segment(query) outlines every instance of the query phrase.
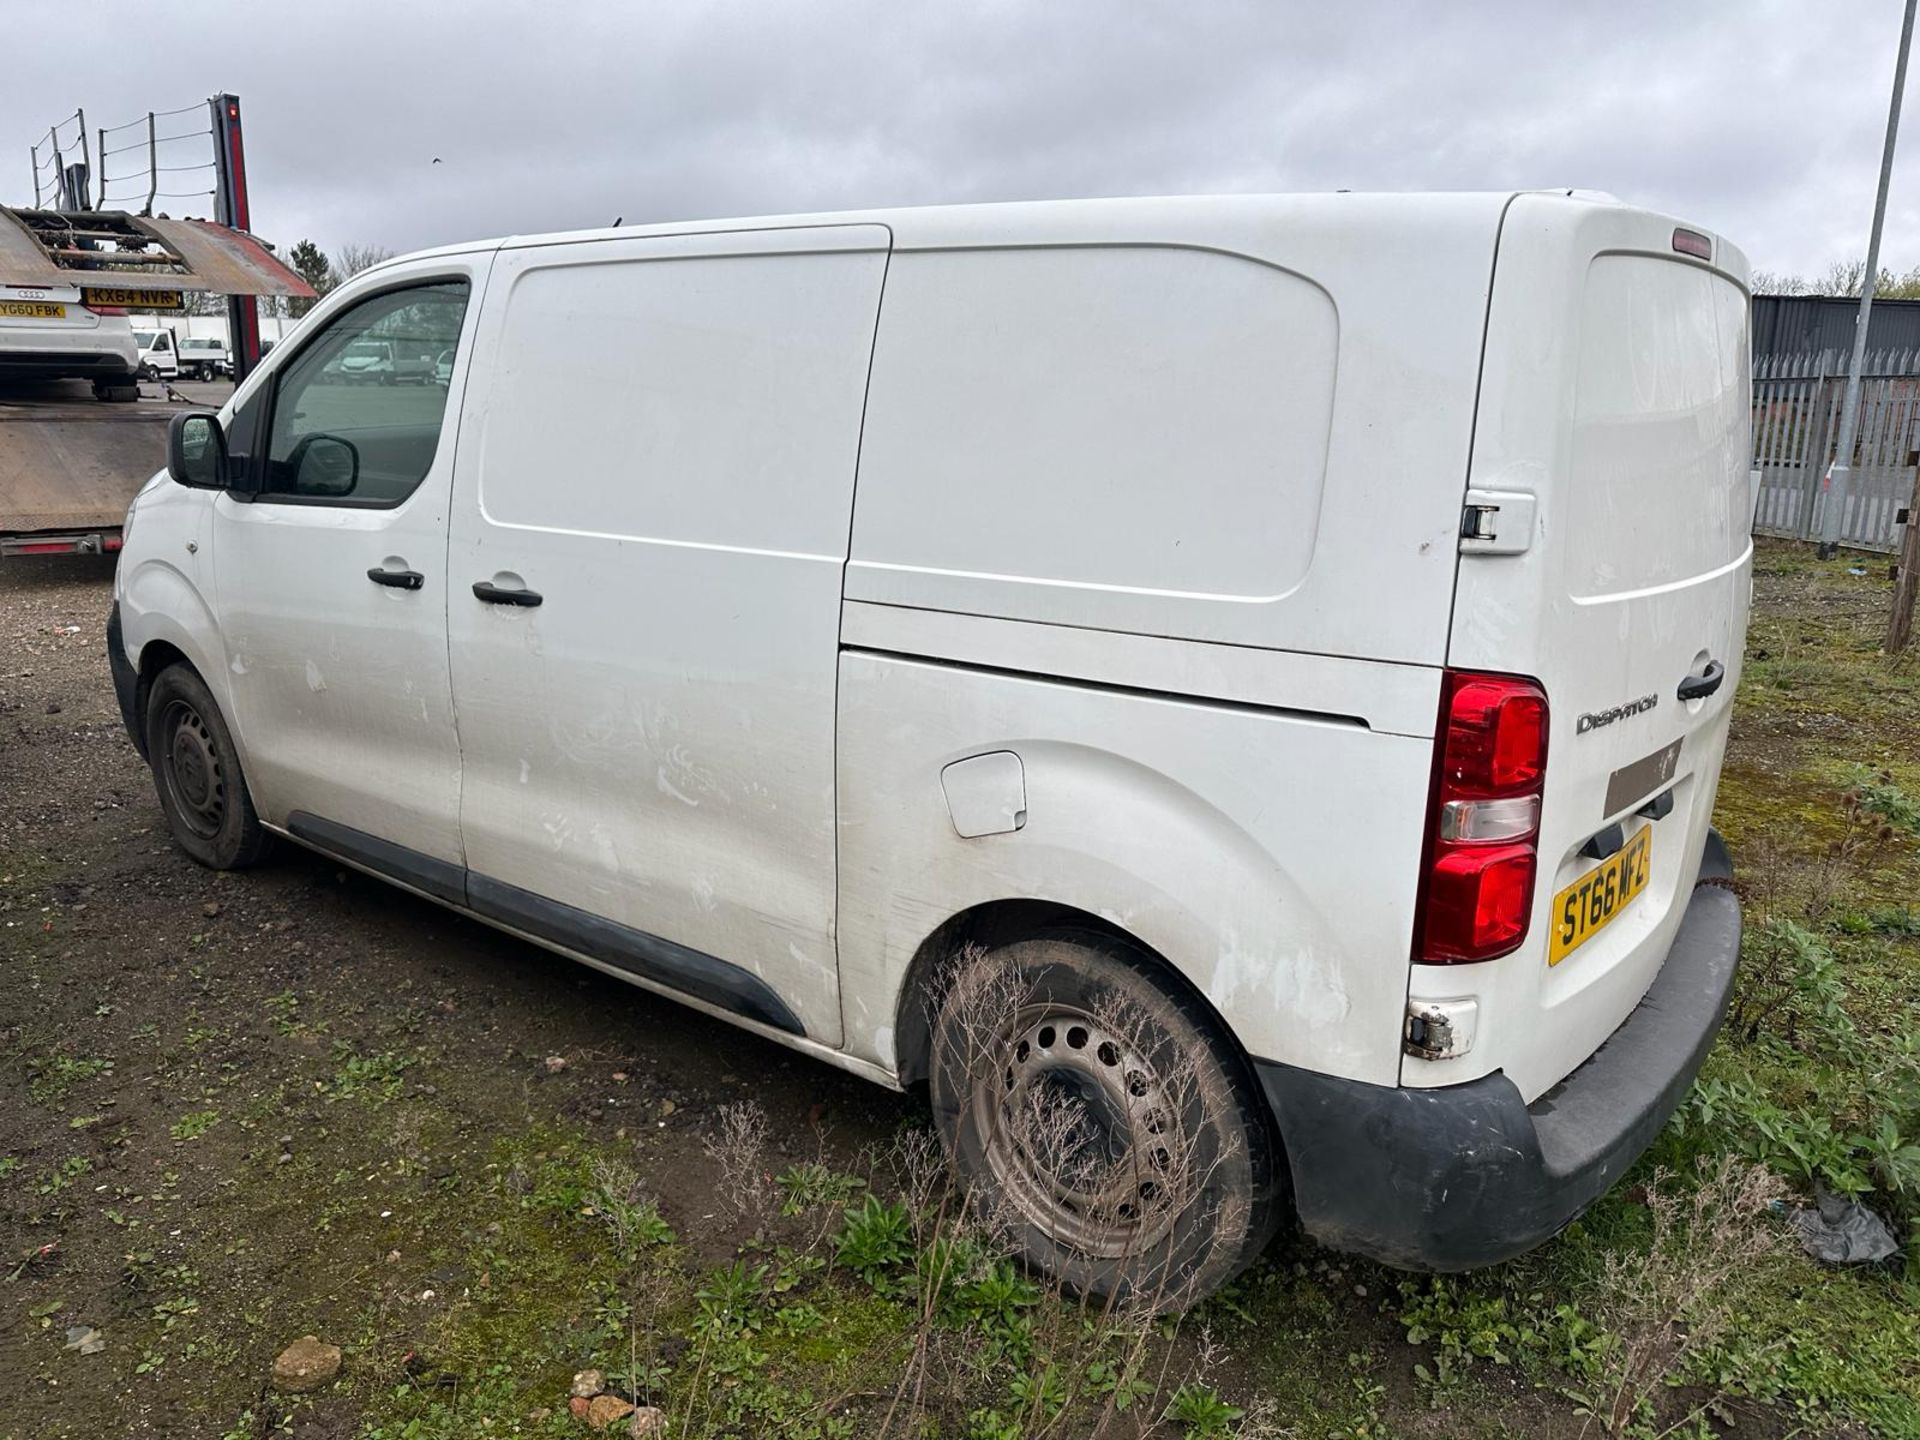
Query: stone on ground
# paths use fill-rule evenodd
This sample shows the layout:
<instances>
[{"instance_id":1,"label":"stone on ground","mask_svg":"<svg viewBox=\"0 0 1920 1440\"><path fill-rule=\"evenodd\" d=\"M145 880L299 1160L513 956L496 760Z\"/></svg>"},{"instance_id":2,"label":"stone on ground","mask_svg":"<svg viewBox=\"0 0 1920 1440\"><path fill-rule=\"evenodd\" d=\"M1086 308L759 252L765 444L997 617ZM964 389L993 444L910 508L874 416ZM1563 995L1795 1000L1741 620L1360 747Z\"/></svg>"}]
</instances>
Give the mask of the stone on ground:
<instances>
[{"instance_id":1,"label":"stone on ground","mask_svg":"<svg viewBox=\"0 0 1920 1440\"><path fill-rule=\"evenodd\" d=\"M314 1335L306 1335L292 1343L275 1359L272 1369L273 1382L280 1390L293 1393L304 1393L324 1386L336 1377L341 1367L342 1353L339 1347L321 1342Z\"/></svg>"}]
</instances>

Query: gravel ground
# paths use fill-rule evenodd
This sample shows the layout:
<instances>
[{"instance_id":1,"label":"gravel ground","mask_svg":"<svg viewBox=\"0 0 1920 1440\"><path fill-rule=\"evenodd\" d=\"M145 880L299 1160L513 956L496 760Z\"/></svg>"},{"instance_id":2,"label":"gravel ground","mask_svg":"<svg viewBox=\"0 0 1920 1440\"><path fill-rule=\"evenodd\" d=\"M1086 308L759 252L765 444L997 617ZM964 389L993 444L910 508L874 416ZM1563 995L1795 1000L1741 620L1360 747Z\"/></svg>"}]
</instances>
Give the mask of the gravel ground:
<instances>
[{"instance_id":1,"label":"gravel ground","mask_svg":"<svg viewBox=\"0 0 1920 1440\"><path fill-rule=\"evenodd\" d=\"M122 731L103 651L112 562L37 556L0 563L0 1045L0 1440L78 1435L217 1436L262 1395L274 1353L305 1332L344 1339L362 1372L397 1366L471 1277L458 1273L460 1246L502 1150L548 1134L604 1146L633 1164L695 1253L730 1256L738 1240L715 1205L716 1172L704 1145L722 1103L757 1098L771 1117L773 1163L818 1156L843 1164L920 1112L912 1102L494 932L291 847L244 876L200 870L169 843L148 773ZM299 1434L332 1434L324 1404L303 1412ZM88 1326L107 1339L95 1354L62 1347ZM355 1433L351 1402L340 1402L337 1434Z\"/></svg>"}]
</instances>

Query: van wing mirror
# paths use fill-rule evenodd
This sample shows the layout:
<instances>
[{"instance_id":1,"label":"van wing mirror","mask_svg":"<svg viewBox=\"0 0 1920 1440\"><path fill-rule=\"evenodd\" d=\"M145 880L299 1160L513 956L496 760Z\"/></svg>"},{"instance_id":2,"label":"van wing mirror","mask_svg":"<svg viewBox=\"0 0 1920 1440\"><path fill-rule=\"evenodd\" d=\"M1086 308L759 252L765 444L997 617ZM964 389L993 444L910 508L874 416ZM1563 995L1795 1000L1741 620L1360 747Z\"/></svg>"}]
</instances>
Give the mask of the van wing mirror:
<instances>
[{"instance_id":1,"label":"van wing mirror","mask_svg":"<svg viewBox=\"0 0 1920 1440\"><path fill-rule=\"evenodd\" d=\"M228 454L225 434L216 414L209 411L191 411L174 416L169 427L167 470L176 483L190 488L223 489L227 486Z\"/></svg>"}]
</instances>

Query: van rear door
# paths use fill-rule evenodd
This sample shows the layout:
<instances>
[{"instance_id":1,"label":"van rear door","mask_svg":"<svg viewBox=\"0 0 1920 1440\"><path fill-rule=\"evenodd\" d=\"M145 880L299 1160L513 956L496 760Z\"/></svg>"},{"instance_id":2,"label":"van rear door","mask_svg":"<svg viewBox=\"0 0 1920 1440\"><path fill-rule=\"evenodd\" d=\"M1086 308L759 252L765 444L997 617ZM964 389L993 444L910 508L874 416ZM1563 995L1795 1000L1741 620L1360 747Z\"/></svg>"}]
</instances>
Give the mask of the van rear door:
<instances>
[{"instance_id":1,"label":"van rear door","mask_svg":"<svg viewBox=\"0 0 1920 1440\"><path fill-rule=\"evenodd\" d=\"M1452 667L1531 676L1544 685L1551 713L1531 930L1520 950L1489 963L1414 967L1414 998L1474 997L1479 1005L1474 1050L1456 1062L1406 1061L1407 1084L1447 1084L1500 1068L1530 1102L1585 1059L1638 1004L1664 960L1701 866L1740 668L1750 593L1750 419L1746 260L1733 246L1696 228L1620 205L1559 195L1520 195L1508 209L1498 250L1449 648Z\"/></svg>"}]
</instances>

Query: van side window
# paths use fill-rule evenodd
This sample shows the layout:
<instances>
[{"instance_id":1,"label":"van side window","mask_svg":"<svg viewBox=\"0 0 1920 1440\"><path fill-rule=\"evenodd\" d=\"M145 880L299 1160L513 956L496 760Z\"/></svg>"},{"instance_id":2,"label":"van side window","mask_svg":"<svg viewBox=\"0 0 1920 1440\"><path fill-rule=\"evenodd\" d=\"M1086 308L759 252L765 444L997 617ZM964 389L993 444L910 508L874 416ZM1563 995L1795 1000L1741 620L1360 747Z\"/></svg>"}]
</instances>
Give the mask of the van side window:
<instances>
[{"instance_id":1,"label":"van side window","mask_svg":"<svg viewBox=\"0 0 1920 1440\"><path fill-rule=\"evenodd\" d=\"M404 501L427 475L437 452L448 392L435 378L432 356L457 344L470 292L466 281L444 281L377 294L334 317L275 378L261 497L376 508L392 507Z\"/></svg>"}]
</instances>

